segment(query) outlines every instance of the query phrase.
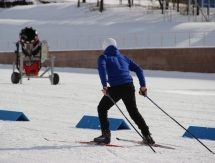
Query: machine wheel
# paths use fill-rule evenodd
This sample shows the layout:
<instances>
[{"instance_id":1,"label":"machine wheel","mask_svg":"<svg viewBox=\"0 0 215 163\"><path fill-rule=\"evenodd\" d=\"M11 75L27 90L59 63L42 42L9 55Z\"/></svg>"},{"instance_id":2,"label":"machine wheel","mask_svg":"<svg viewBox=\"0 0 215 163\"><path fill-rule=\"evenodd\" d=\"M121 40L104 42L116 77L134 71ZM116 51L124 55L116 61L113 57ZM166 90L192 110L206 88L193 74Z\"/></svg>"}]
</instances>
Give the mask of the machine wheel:
<instances>
[{"instance_id":1,"label":"machine wheel","mask_svg":"<svg viewBox=\"0 0 215 163\"><path fill-rule=\"evenodd\" d=\"M13 84L15 84L19 83L20 77L19 73L17 72L13 72L11 76L11 80Z\"/></svg>"},{"instance_id":2,"label":"machine wheel","mask_svg":"<svg viewBox=\"0 0 215 163\"><path fill-rule=\"evenodd\" d=\"M52 74L54 75L53 82L54 85L57 85L59 82L59 75L56 73Z\"/></svg>"}]
</instances>

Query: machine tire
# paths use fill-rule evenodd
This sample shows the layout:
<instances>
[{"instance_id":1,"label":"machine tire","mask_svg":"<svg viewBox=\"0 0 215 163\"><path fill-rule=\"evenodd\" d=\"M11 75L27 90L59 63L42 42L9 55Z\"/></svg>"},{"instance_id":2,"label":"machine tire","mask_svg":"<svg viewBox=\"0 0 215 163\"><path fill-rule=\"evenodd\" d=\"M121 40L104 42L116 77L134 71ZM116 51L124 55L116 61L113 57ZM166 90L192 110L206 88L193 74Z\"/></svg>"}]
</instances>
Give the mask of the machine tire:
<instances>
[{"instance_id":1,"label":"machine tire","mask_svg":"<svg viewBox=\"0 0 215 163\"><path fill-rule=\"evenodd\" d=\"M13 72L11 76L11 80L13 84L15 84L19 83L20 77L19 73L17 72Z\"/></svg>"},{"instance_id":2,"label":"machine tire","mask_svg":"<svg viewBox=\"0 0 215 163\"><path fill-rule=\"evenodd\" d=\"M54 75L53 82L54 85L57 85L59 82L59 75L56 73L52 74Z\"/></svg>"}]
</instances>

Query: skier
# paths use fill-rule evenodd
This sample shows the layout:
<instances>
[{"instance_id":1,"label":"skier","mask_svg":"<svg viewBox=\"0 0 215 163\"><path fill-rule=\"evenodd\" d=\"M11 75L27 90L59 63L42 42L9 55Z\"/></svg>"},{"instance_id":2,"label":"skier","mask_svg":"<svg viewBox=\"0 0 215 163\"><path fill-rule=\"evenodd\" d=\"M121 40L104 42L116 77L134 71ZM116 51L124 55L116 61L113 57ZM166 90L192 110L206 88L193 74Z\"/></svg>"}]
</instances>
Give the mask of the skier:
<instances>
[{"instance_id":1,"label":"skier","mask_svg":"<svg viewBox=\"0 0 215 163\"><path fill-rule=\"evenodd\" d=\"M104 95L100 101L97 109L100 122L101 129L102 135L93 139L95 140L93 141L108 144L111 142L111 133L109 127L108 115L108 111L114 104L107 95L109 94L112 99L117 103L121 98L124 103L129 114L132 119L136 124L141 131L144 139L144 143L147 143L151 145L155 144L155 142L151 136L151 133L149 132L149 128L141 114L140 114L136 105L135 90L134 83L133 85L133 80L129 72L131 71L135 72L139 80L140 85L140 89L139 94L142 95L147 94L146 83L143 71L141 67L139 66L128 57L121 54L118 49L116 41L112 38L108 38L103 41L102 46L104 51L102 55L99 56L97 61L98 67L98 71L101 82L103 87L102 91ZM109 83L110 87L107 86L107 82ZM106 78L107 75L108 81Z\"/></svg>"}]
</instances>

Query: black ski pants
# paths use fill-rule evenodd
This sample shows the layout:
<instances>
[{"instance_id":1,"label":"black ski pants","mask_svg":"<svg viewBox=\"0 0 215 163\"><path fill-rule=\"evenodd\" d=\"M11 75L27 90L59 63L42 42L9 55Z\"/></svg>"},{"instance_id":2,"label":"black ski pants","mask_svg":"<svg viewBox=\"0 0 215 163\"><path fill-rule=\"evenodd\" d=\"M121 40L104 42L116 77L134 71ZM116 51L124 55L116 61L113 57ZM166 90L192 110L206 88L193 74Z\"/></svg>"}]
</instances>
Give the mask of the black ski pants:
<instances>
[{"instance_id":1,"label":"black ski pants","mask_svg":"<svg viewBox=\"0 0 215 163\"><path fill-rule=\"evenodd\" d=\"M110 96L116 103L120 100L122 99L123 103L124 103L129 114L131 118L135 123L141 131L143 135L148 135L149 133L149 128L146 123L144 119L141 114L140 114L136 105L135 88L133 84L134 83L129 83L125 84L116 86L108 87L108 92ZM110 134L108 116L108 111L114 104L108 96L103 96L98 106L98 114L100 122L102 133L103 134Z\"/></svg>"}]
</instances>

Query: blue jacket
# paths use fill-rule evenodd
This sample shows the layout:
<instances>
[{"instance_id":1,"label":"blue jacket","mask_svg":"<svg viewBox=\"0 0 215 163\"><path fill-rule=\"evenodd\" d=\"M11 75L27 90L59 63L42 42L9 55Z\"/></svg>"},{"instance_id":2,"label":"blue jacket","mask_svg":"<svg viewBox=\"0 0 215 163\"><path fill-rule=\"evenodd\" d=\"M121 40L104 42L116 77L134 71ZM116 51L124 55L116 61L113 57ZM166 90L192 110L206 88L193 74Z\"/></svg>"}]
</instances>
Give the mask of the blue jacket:
<instances>
[{"instance_id":1,"label":"blue jacket","mask_svg":"<svg viewBox=\"0 0 215 163\"><path fill-rule=\"evenodd\" d=\"M100 55L97 62L98 66L98 70L101 82L104 88L105 86L106 88L108 82L110 86L115 86L119 85L133 82L133 80L130 74L130 70L131 71L135 72L139 80L140 86L146 86L146 84L144 74L142 68L135 63L129 58L121 54L120 53L118 49L114 46L112 45L108 47L107 47L102 55Z\"/></svg>"}]
</instances>

